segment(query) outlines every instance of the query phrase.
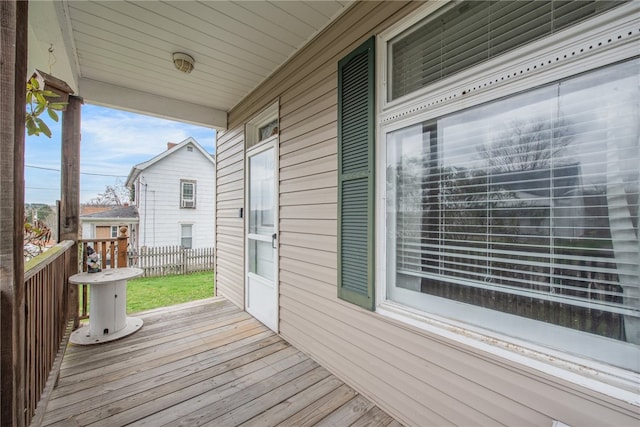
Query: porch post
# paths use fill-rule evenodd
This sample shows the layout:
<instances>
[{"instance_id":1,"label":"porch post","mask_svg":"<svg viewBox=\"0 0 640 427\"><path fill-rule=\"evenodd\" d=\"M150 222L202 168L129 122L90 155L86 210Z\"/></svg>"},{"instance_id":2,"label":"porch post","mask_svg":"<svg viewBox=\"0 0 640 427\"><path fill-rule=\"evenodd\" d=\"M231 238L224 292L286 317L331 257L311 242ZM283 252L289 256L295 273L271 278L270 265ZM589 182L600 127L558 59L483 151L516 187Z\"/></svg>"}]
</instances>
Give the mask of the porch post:
<instances>
[{"instance_id":1,"label":"porch post","mask_svg":"<svg viewBox=\"0 0 640 427\"><path fill-rule=\"evenodd\" d=\"M117 239L117 248L118 252L117 261L117 268L124 268L128 267L128 261L127 256L128 258L127 250L128 242L127 227L122 225L119 230L119 235Z\"/></svg>"},{"instance_id":2,"label":"porch post","mask_svg":"<svg viewBox=\"0 0 640 427\"><path fill-rule=\"evenodd\" d=\"M2 397L0 401L0 425L22 427L25 423L24 346L24 262L23 258L24 190L25 101L27 68L28 2L12 0L0 1L0 189L0 264L0 381Z\"/></svg>"},{"instance_id":3,"label":"porch post","mask_svg":"<svg viewBox=\"0 0 640 427\"><path fill-rule=\"evenodd\" d=\"M80 206L79 201L80 191L79 187L80 165L80 134L82 98L70 95L66 109L62 115L62 144L61 167L61 196L59 222L59 240L71 240L75 242L74 248L71 252L70 264L75 271L78 265L78 256L77 243L79 236L79 214ZM78 285L69 285L68 319L74 319L74 329L79 325L78 314Z\"/></svg>"}]
</instances>

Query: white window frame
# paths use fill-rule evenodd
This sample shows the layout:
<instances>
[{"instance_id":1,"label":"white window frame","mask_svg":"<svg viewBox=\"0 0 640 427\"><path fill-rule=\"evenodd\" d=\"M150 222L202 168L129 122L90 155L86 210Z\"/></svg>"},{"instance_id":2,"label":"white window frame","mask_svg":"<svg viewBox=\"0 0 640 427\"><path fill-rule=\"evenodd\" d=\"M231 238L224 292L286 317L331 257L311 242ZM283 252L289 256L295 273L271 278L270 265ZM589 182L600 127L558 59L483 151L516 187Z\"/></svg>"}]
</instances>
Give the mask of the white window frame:
<instances>
[{"instance_id":1,"label":"white window frame","mask_svg":"<svg viewBox=\"0 0 640 427\"><path fill-rule=\"evenodd\" d=\"M111 226L110 227L110 234L111 238L117 238L118 236L118 234L119 226L113 225Z\"/></svg>"},{"instance_id":2,"label":"white window frame","mask_svg":"<svg viewBox=\"0 0 640 427\"><path fill-rule=\"evenodd\" d=\"M192 223L179 223L180 231L180 246L183 248L188 249L192 249L194 245L194 224ZM191 231L191 235L187 237L191 238L191 244L189 248L186 248L183 244L183 240L186 236L183 235L183 227L185 226L189 226Z\"/></svg>"},{"instance_id":3,"label":"white window frame","mask_svg":"<svg viewBox=\"0 0 640 427\"><path fill-rule=\"evenodd\" d=\"M388 83L387 42L400 33L444 6L446 2L428 2L413 14L378 36L376 46L378 85L377 111L376 182L376 235L381 243L386 235L386 135L396 130L507 96L630 58L638 56L640 9L638 2L622 5L601 15L482 63L392 101L388 101ZM452 340L525 365L626 401L638 402L637 390L640 374L631 371L522 340L426 311L413 309L387 299L387 262L386 243L376 246L376 313ZM586 333L551 325L559 334L559 339L584 339ZM594 341L611 344L611 340L593 335ZM480 316L485 309L465 305L464 310L474 309ZM610 355L611 350L607 346L605 351ZM461 305L452 301L450 306Z\"/></svg>"},{"instance_id":4,"label":"white window frame","mask_svg":"<svg viewBox=\"0 0 640 427\"><path fill-rule=\"evenodd\" d=\"M276 100L267 107L260 113L248 122L245 125L245 149L247 150L254 146L273 140L279 137L279 100ZM260 129L274 120L277 120L276 133L260 140Z\"/></svg>"},{"instance_id":5,"label":"white window frame","mask_svg":"<svg viewBox=\"0 0 640 427\"><path fill-rule=\"evenodd\" d=\"M180 182L180 208L191 209L196 209L196 181L192 180L182 179ZM192 198L190 199L185 198L184 188L186 183L193 186Z\"/></svg>"}]
</instances>

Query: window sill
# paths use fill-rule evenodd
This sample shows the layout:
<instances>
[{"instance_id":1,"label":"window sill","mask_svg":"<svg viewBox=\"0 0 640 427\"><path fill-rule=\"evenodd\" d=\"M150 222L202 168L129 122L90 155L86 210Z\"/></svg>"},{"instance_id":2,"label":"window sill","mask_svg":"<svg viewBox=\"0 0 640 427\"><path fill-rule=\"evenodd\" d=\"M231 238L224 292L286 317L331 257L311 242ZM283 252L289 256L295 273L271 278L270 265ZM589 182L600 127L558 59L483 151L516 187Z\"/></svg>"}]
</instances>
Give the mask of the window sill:
<instances>
[{"instance_id":1,"label":"window sill","mask_svg":"<svg viewBox=\"0 0 640 427\"><path fill-rule=\"evenodd\" d=\"M396 325L409 326L459 344L472 347L496 357L513 362L577 385L625 402L632 405L640 407L640 396L638 389L640 382L640 374L623 369L610 366L594 361L581 358L495 333L490 333L482 329L437 316L432 316L390 301L386 301L376 306L376 313Z\"/></svg>"}]
</instances>

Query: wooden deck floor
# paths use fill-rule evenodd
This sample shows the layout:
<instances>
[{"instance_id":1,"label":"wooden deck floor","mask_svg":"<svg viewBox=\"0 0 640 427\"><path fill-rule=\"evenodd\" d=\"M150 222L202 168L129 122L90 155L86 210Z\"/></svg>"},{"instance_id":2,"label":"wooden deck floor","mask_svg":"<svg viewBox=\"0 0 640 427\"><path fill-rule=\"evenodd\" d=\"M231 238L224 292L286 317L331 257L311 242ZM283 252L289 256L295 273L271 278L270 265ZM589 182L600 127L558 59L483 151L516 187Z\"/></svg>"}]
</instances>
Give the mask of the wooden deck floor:
<instances>
[{"instance_id":1,"label":"wooden deck floor","mask_svg":"<svg viewBox=\"0 0 640 427\"><path fill-rule=\"evenodd\" d=\"M395 426L400 425L385 413L250 316L221 297L150 311L137 316L144 320L143 329L119 341L91 346L70 345L65 355L59 380L46 410L44 425L68 426L173 425L247 426L304 425L347 426Z\"/></svg>"}]
</instances>

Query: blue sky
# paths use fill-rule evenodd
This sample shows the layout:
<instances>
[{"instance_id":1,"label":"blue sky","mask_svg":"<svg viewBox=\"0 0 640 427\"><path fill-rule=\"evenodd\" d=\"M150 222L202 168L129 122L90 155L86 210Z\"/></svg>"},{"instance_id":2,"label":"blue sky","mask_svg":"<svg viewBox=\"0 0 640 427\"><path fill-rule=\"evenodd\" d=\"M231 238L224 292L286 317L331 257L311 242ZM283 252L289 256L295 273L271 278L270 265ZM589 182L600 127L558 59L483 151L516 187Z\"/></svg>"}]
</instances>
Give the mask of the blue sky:
<instances>
[{"instance_id":1,"label":"blue sky","mask_svg":"<svg viewBox=\"0 0 640 427\"><path fill-rule=\"evenodd\" d=\"M215 153L215 130L207 128L86 104L82 108L82 130L80 172L80 203L86 203L104 191L107 185L114 185L125 182L127 176L134 165L148 160L167 149L167 142L178 143L189 137L193 137L209 153ZM60 123L55 123L47 117L46 120L52 131L52 138L27 136L25 151L25 202L54 204L60 197L61 134Z\"/></svg>"}]
</instances>

